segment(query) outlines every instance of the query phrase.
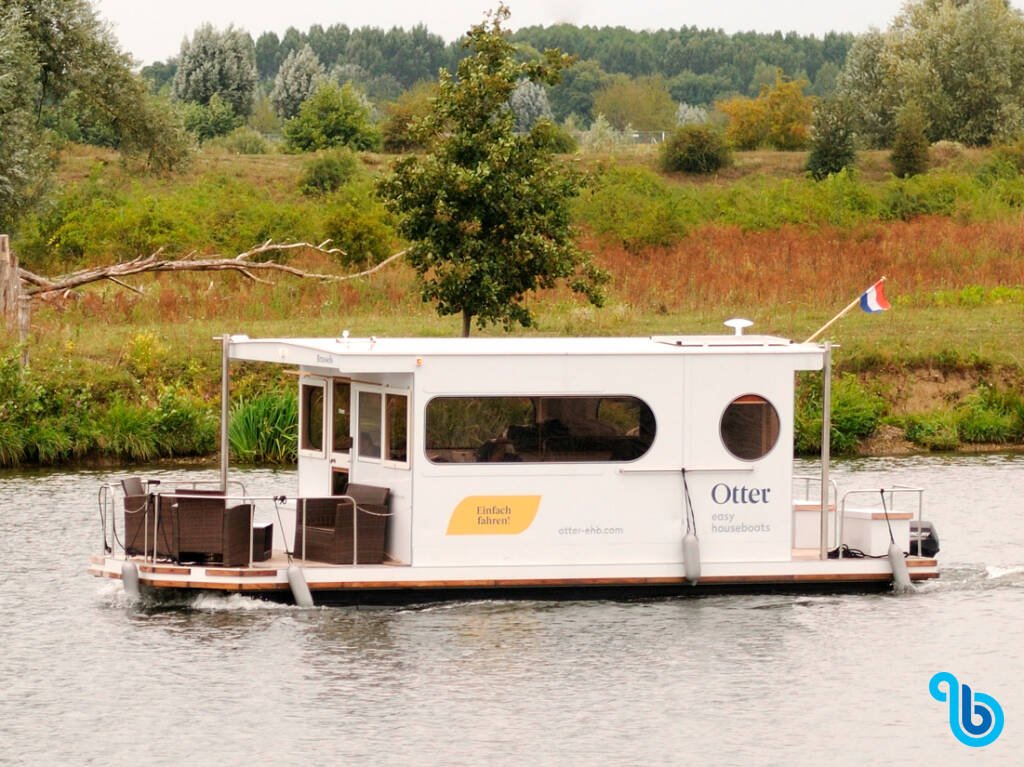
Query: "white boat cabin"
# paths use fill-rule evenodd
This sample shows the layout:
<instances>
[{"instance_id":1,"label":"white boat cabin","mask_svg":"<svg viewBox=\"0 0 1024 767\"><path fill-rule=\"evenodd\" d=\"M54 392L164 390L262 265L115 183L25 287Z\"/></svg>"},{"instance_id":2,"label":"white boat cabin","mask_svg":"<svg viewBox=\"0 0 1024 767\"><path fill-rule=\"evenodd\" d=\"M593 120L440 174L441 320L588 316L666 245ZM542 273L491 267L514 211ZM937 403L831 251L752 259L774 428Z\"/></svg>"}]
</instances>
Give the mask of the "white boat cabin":
<instances>
[{"instance_id":1,"label":"white boat cabin","mask_svg":"<svg viewBox=\"0 0 1024 767\"><path fill-rule=\"evenodd\" d=\"M791 560L794 546L793 465L794 386L797 371L822 370L825 347L767 335L627 338L327 339L229 339L229 359L284 364L299 370L299 497L343 494L348 482L387 487L391 497L384 555L389 562L418 566L540 565L680 563L684 557L681 541L687 522L684 470L703 562L782 562Z\"/></svg>"}]
</instances>

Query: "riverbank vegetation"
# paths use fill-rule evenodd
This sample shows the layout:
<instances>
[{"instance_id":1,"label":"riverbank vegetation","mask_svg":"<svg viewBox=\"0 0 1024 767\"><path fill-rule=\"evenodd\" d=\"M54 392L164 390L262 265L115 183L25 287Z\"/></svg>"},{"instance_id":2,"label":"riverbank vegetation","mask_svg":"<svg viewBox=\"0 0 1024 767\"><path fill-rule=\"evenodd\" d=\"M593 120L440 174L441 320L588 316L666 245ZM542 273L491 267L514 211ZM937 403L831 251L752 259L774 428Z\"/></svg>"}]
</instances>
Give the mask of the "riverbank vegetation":
<instances>
[{"instance_id":1,"label":"riverbank vegetation","mask_svg":"<svg viewBox=\"0 0 1024 767\"><path fill-rule=\"evenodd\" d=\"M836 326L833 450L853 453L881 434L896 434L907 449L954 449L973 444L1020 445L1024 440L1024 387L1018 339L1024 337L1024 187L1013 146L938 157L929 173L904 180L877 173L883 153L862 152L857 169L817 184L805 178L793 153L739 152L730 176L711 179L659 172L656 154L648 149L581 159L589 180L574 209L581 243L612 276L606 308L596 309L564 289L544 291L529 300L536 327L519 333L592 335L718 332L727 316L749 316L762 331L803 339L884 272L892 310L880 316L852 314ZM234 275L147 275L133 280L141 295L109 283L36 304L29 348L30 368L21 374L15 336L7 335L0 378L0 464L55 464L78 460L145 460L209 455L215 450L219 375L217 334L288 335L458 335L458 318L440 318L418 298L412 268L400 262L369 278L335 285L281 278L271 287ZM202 153L186 176L137 179L125 171L108 151L72 146L63 154L61 190L52 207L30 218L14 245L27 268L50 273L153 251L232 253L266 237L327 238L334 220L359 244L350 248L351 260L365 265L400 247L391 218L372 194L373 177L387 165L380 155L363 155L322 192L309 193L310 159L297 156L236 156L213 150ZM254 461L288 461L294 458L294 380L273 370L238 366L233 370L234 426L230 441L237 458ZM801 383L796 439L798 450L814 452L820 441L815 383ZM311 270L344 272L352 266L323 254L298 253L293 263Z\"/></svg>"}]
</instances>

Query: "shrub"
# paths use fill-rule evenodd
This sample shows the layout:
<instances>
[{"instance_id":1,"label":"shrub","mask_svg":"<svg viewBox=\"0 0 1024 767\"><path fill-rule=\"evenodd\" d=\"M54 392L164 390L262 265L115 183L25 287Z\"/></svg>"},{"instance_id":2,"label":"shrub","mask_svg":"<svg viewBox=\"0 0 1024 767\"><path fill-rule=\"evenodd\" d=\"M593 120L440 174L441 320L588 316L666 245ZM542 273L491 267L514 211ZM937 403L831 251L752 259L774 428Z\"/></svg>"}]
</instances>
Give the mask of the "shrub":
<instances>
[{"instance_id":1,"label":"shrub","mask_svg":"<svg viewBox=\"0 0 1024 767\"><path fill-rule=\"evenodd\" d=\"M187 103L184 108L183 115L184 127L201 142L215 137L227 135L241 124L242 119L236 115L231 106L221 99L220 95L214 94L208 104L204 105L194 102Z\"/></svg>"},{"instance_id":2,"label":"shrub","mask_svg":"<svg viewBox=\"0 0 1024 767\"><path fill-rule=\"evenodd\" d=\"M121 399L116 399L107 409L99 423L100 437L100 447L103 453L111 457L135 461L148 461L158 457L159 451L155 423L154 411L144 405L130 404Z\"/></svg>"},{"instance_id":3,"label":"shrub","mask_svg":"<svg viewBox=\"0 0 1024 767\"><path fill-rule=\"evenodd\" d=\"M283 129L286 150L292 152L314 151L347 145L356 150L373 150L379 147L381 140L380 133L372 119L369 108L349 82L342 86L329 81L321 81L312 96L301 104L298 115L285 123Z\"/></svg>"},{"instance_id":4,"label":"shrub","mask_svg":"<svg viewBox=\"0 0 1024 767\"><path fill-rule=\"evenodd\" d=\"M576 151L578 147L577 141L566 128L550 121L545 119L537 122L534 127L532 134L536 142L545 146L555 153L566 154Z\"/></svg>"},{"instance_id":5,"label":"shrub","mask_svg":"<svg viewBox=\"0 0 1024 767\"><path fill-rule=\"evenodd\" d=\"M391 244L395 237L390 215L382 203L373 193L372 189L366 184L354 184L341 190L326 200L329 210L324 221L324 234L331 239L334 246L339 248L346 254L339 259L343 263L362 266L378 263L389 255Z\"/></svg>"},{"instance_id":6,"label":"shrub","mask_svg":"<svg viewBox=\"0 0 1024 767\"><path fill-rule=\"evenodd\" d=\"M946 166L963 156L966 150L965 146L958 141L942 140L932 144L929 150L929 157L932 165L939 166Z\"/></svg>"},{"instance_id":7,"label":"shrub","mask_svg":"<svg viewBox=\"0 0 1024 767\"><path fill-rule=\"evenodd\" d=\"M620 168L602 169L580 198L579 210L586 223L598 234L616 239L628 252L637 253L647 248L670 245L689 231L688 210L660 176L644 168Z\"/></svg>"},{"instance_id":8,"label":"shrub","mask_svg":"<svg viewBox=\"0 0 1024 767\"><path fill-rule=\"evenodd\" d=\"M885 401L878 395L867 390L854 375L848 373L835 378L832 388L830 450L837 455L853 453L860 441L870 436L877 428L886 410ZM821 448L821 400L822 392L820 375L801 377L797 395L795 419L795 448L799 454L810 454L819 452Z\"/></svg>"},{"instance_id":9,"label":"shrub","mask_svg":"<svg viewBox=\"0 0 1024 767\"><path fill-rule=\"evenodd\" d=\"M896 130L890 159L895 175L904 178L923 173L927 168L929 157L929 145L924 118L919 108L914 105L908 105L900 113L897 119Z\"/></svg>"},{"instance_id":10,"label":"shrub","mask_svg":"<svg viewBox=\"0 0 1024 767\"><path fill-rule=\"evenodd\" d=\"M385 105L384 110L386 118L382 126L383 146L386 152L405 152L423 147L419 138L413 135L412 126L415 121L421 119L429 113L438 90L436 82L424 81L417 84L402 93L398 100Z\"/></svg>"},{"instance_id":11,"label":"shrub","mask_svg":"<svg viewBox=\"0 0 1024 767\"><path fill-rule=\"evenodd\" d=\"M815 111L811 142L811 148L808 158L806 168L815 180L820 180L854 166L856 158L852 109L847 102L833 97L820 103Z\"/></svg>"},{"instance_id":12,"label":"shrub","mask_svg":"<svg viewBox=\"0 0 1024 767\"><path fill-rule=\"evenodd\" d=\"M962 441L970 443L1007 443L1019 439L1024 431L1024 399L1014 393L1000 393L988 386L983 385L964 400L957 414L958 435Z\"/></svg>"},{"instance_id":13,"label":"shrub","mask_svg":"<svg viewBox=\"0 0 1024 767\"><path fill-rule=\"evenodd\" d=\"M907 440L930 450L952 450L958 447L960 443L957 426L957 420L954 413L947 411L939 411L930 413L908 416L905 421L905 429Z\"/></svg>"},{"instance_id":14,"label":"shrub","mask_svg":"<svg viewBox=\"0 0 1024 767\"><path fill-rule=\"evenodd\" d=\"M232 154L245 155L255 155L266 154L270 152L270 146L261 133L249 127L240 126L224 137L210 141L213 145L221 147Z\"/></svg>"},{"instance_id":15,"label":"shrub","mask_svg":"<svg viewBox=\"0 0 1024 767\"><path fill-rule=\"evenodd\" d=\"M998 144L994 149L992 156L992 161L996 163L1001 163L1009 166L1015 169L1018 174L1024 171L1024 135L1014 140Z\"/></svg>"},{"instance_id":16,"label":"shrub","mask_svg":"<svg viewBox=\"0 0 1024 767\"><path fill-rule=\"evenodd\" d=\"M167 387L160 396L154 418L155 439L160 453L167 456L198 456L207 455L215 451L218 420L209 407L196 397L190 396L183 390Z\"/></svg>"},{"instance_id":17,"label":"shrub","mask_svg":"<svg viewBox=\"0 0 1024 767\"><path fill-rule=\"evenodd\" d=\"M703 123L690 123L682 126L673 131L661 147L659 157L660 167L667 172L680 171L692 173L712 173L730 164L731 160L730 151L723 135L716 127Z\"/></svg>"},{"instance_id":18,"label":"shrub","mask_svg":"<svg viewBox=\"0 0 1024 767\"><path fill-rule=\"evenodd\" d=\"M358 170L358 159L352 151L344 149L319 155L306 163L300 176L298 186L301 193L305 195L321 195L336 191L353 178Z\"/></svg>"}]
</instances>

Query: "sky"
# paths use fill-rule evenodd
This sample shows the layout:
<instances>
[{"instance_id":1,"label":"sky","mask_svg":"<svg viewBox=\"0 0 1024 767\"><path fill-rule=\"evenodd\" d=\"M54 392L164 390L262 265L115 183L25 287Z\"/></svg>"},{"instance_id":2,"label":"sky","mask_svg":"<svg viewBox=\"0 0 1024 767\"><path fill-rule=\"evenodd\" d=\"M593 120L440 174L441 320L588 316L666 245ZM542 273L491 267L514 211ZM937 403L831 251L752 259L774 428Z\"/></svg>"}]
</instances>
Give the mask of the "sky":
<instances>
[{"instance_id":1,"label":"sky","mask_svg":"<svg viewBox=\"0 0 1024 767\"><path fill-rule=\"evenodd\" d=\"M92 0L100 16L110 24L123 49L143 65L177 55L182 41L206 21L221 29L231 24L249 31L254 39L265 30L281 35L291 25L304 32L313 24L329 25L343 22L351 28L371 26L387 29L396 26L408 29L420 23L450 43L497 6L499 0L457 0L453 2L421 0L372 0L360 2L341 0L177 0L173 2L143 3L138 0ZM862 0L853 3L827 0L505 0L512 13L508 25L512 30L525 26L570 23L580 26L622 26L637 30L688 27L721 29L728 33L750 30L769 33L778 30L821 36L830 31L861 33L873 26L884 30L903 6L903 0Z\"/></svg>"}]
</instances>

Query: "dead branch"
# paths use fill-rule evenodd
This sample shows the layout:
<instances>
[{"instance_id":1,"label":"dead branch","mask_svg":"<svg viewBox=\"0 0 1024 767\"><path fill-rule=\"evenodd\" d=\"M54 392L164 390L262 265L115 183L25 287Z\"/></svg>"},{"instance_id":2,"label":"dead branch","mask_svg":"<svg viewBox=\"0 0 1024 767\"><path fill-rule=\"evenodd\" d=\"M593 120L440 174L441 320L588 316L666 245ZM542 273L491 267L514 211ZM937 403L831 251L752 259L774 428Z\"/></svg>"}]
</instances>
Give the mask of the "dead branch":
<instances>
[{"instance_id":1,"label":"dead branch","mask_svg":"<svg viewBox=\"0 0 1024 767\"><path fill-rule=\"evenodd\" d=\"M203 271L234 271L261 284L274 284L269 280L255 276L259 272L267 273L278 272L299 278L333 282L340 282L372 275L407 253L404 248L373 267L354 274L340 275L307 272L292 266L271 261L252 261L252 257L274 252L306 249L330 255L344 253L340 249L327 247L329 240L317 245L304 242L274 244L271 240L230 258L216 254L206 258L195 258L194 250L179 259L161 258L164 249L160 248L150 255L111 265L84 269L55 278L45 278L20 267L18 276L28 287L23 292L33 298L40 298L56 292L65 292L98 281L107 280L138 293L143 292L119 278L150 272Z\"/></svg>"}]
</instances>

